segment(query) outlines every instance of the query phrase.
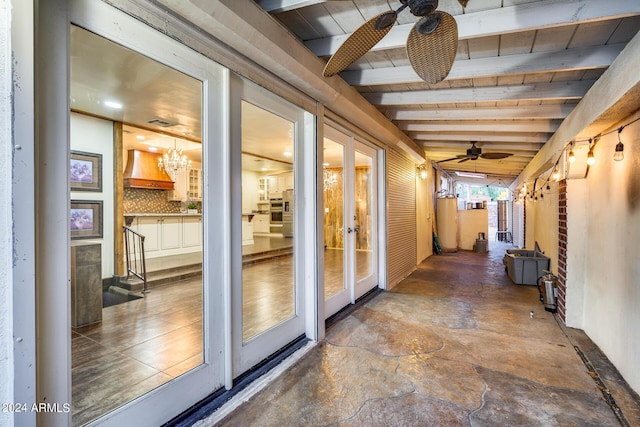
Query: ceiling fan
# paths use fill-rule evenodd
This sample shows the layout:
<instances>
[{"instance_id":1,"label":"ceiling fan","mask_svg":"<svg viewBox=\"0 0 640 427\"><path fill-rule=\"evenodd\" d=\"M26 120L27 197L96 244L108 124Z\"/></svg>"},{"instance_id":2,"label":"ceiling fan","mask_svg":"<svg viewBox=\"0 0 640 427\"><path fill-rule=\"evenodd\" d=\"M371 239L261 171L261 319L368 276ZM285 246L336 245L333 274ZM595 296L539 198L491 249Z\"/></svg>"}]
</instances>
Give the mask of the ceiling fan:
<instances>
[{"instance_id":1,"label":"ceiling fan","mask_svg":"<svg viewBox=\"0 0 640 427\"><path fill-rule=\"evenodd\" d=\"M413 15L421 17L412 28L407 39L406 48L412 67L421 78L429 83L434 84L443 80L450 71L456 54L458 42L458 34L456 21L450 14L436 10L438 6L438 0L400 0L401 6L396 10L381 13L367 21L351 34L331 57L324 68L323 75L327 77L332 76L342 71L372 48L389 32L397 20L398 14L408 7ZM458 0L462 6L466 7L468 0Z\"/></svg>"},{"instance_id":2,"label":"ceiling fan","mask_svg":"<svg viewBox=\"0 0 640 427\"><path fill-rule=\"evenodd\" d=\"M464 162L470 160L477 160L478 158L489 159L503 159L513 155L513 153L499 152L486 153L482 153L482 149L476 146L476 141L471 141L472 146L466 150L466 155L457 155L456 157L443 160L436 162L441 163L450 161L455 160L459 160L458 163Z\"/></svg>"}]
</instances>

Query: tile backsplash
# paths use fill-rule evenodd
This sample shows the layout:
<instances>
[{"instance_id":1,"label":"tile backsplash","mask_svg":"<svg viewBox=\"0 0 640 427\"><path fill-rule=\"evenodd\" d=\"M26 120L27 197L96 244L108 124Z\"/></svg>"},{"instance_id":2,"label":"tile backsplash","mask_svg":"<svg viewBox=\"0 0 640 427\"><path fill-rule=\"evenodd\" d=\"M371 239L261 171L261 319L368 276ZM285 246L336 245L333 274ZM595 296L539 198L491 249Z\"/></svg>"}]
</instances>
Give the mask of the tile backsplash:
<instances>
[{"instance_id":1,"label":"tile backsplash","mask_svg":"<svg viewBox=\"0 0 640 427\"><path fill-rule=\"evenodd\" d=\"M125 214L130 213L181 213L182 205L180 201L171 201L167 200L167 192L160 190L156 190L136 188L124 188L124 195L123 206Z\"/></svg>"}]
</instances>

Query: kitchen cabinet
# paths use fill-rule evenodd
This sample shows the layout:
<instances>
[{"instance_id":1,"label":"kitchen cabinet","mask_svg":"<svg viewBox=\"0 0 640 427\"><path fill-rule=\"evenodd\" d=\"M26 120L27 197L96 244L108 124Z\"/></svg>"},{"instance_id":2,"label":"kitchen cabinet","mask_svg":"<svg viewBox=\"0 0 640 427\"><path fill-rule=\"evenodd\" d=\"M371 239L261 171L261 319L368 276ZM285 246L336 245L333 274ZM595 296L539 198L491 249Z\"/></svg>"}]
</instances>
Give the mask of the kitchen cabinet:
<instances>
[{"instance_id":1,"label":"kitchen cabinet","mask_svg":"<svg viewBox=\"0 0 640 427\"><path fill-rule=\"evenodd\" d=\"M270 214L256 214L253 218L252 222L253 224L253 233L261 233L268 234L270 231Z\"/></svg>"},{"instance_id":2,"label":"kitchen cabinet","mask_svg":"<svg viewBox=\"0 0 640 427\"><path fill-rule=\"evenodd\" d=\"M160 230L161 226L160 217L138 217L134 222L135 226L133 228L139 233L145 236L144 244L145 252L159 251L161 247L160 244L161 235Z\"/></svg>"},{"instance_id":3,"label":"kitchen cabinet","mask_svg":"<svg viewBox=\"0 0 640 427\"><path fill-rule=\"evenodd\" d=\"M287 172L277 175L269 176L269 191L271 195L270 197L282 197L282 192L288 189L294 189L294 177L293 172Z\"/></svg>"},{"instance_id":4,"label":"kitchen cabinet","mask_svg":"<svg viewBox=\"0 0 640 427\"><path fill-rule=\"evenodd\" d=\"M180 248L182 245L182 219L179 217L163 217L160 219L161 223L161 249L164 250Z\"/></svg>"},{"instance_id":5,"label":"kitchen cabinet","mask_svg":"<svg viewBox=\"0 0 640 427\"><path fill-rule=\"evenodd\" d=\"M269 200L270 188L270 177L262 177L258 179L258 196L259 201L267 201Z\"/></svg>"},{"instance_id":6,"label":"kitchen cabinet","mask_svg":"<svg viewBox=\"0 0 640 427\"><path fill-rule=\"evenodd\" d=\"M193 167L184 173L176 176L176 178L173 191L167 191L167 199L170 201L182 201L193 200L202 201L202 170L199 168L193 168Z\"/></svg>"},{"instance_id":7,"label":"kitchen cabinet","mask_svg":"<svg viewBox=\"0 0 640 427\"><path fill-rule=\"evenodd\" d=\"M176 255L202 251L202 215L172 214L161 215L149 214L126 214L135 217L131 225L133 229L145 237L145 254L147 258L154 258L164 256Z\"/></svg>"},{"instance_id":8,"label":"kitchen cabinet","mask_svg":"<svg viewBox=\"0 0 640 427\"><path fill-rule=\"evenodd\" d=\"M182 247L197 247L202 245L202 217L182 217Z\"/></svg>"}]
</instances>

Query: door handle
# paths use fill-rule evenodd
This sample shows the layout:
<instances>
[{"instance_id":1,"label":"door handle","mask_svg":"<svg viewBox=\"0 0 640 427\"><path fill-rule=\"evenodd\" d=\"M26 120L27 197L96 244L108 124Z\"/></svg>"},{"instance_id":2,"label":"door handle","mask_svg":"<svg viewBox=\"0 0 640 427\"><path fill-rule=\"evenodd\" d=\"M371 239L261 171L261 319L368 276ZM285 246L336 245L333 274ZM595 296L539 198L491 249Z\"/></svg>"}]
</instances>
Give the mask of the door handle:
<instances>
[{"instance_id":1,"label":"door handle","mask_svg":"<svg viewBox=\"0 0 640 427\"><path fill-rule=\"evenodd\" d=\"M359 232L360 231L360 227L358 226L359 227L354 227L353 231L355 232Z\"/></svg>"}]
</instances>

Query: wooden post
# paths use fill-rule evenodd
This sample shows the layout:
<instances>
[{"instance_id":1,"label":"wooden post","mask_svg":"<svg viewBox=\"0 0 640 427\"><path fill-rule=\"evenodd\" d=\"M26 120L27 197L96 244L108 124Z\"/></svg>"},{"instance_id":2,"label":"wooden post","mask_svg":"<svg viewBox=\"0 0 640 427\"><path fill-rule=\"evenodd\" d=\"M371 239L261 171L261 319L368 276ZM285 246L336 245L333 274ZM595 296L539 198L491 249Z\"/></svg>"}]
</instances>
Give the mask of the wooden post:
<instances>
[{"instance_id":1,"label":"wooden post","mask_svg":"<svg viewBox=\"0 0 640 427\"><path fill-rule=\"evenodd\" d=\"M123 124L120 122L114 122L113 129L113 141L114 175L114 249L114 270L116 275L121 276L125 275L124 254L124 241L122 229L124 225L124 213L123 202L124 198L123 175L124 166L123 163Z\"/></svg>"}]
</instances>

